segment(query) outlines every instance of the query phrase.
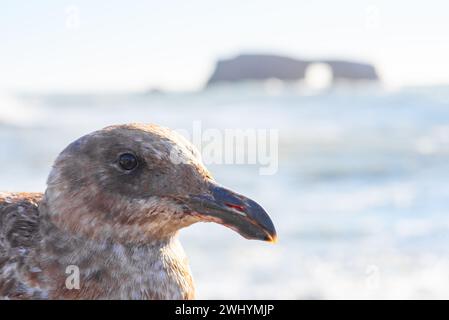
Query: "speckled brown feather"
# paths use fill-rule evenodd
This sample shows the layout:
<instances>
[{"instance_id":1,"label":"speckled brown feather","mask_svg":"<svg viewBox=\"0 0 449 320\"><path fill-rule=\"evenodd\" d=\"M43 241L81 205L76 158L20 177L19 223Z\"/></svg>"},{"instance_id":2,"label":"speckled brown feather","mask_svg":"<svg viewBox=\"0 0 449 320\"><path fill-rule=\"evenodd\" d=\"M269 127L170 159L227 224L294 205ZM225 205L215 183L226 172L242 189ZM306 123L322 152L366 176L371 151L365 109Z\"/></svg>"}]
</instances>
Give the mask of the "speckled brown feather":
<instances>
[{"instance_id":1,"label":"speckled brown feather","mask_svg":"<svg viewBox=\"0 0 449 320\"><path fill-rule=\"evenodd\" d=\"M33 271L36 270L26 264L31 251L32 253L39 245L40 239L38 230L39 228L39 216L38 205L43 196L41 193L0 193L0 297L5 298L19 299L34 298L41 298L45 296L38 286L36 282L33 283Z\"/></svg>"},{"instance_id":2,"label":"speckled brown feather","mask_svg":"<svg viewBox=\"0 0 449 320\"><path fill-rule=\"evenodd\" d=\"M194 299L193 281L187 261L176 239L161 240L148 245L128 246L109 241L99 242L73 237L64 234L48 221L40 222L38 206L44 195L37 193L0 193L0 297L6 299ZM81 271L81 288L69 290L65 286L66 277L65 268L70 265L78 265ZM41 203L41 210L45 210L45 204Z\"/></svg>"}]
</instances>

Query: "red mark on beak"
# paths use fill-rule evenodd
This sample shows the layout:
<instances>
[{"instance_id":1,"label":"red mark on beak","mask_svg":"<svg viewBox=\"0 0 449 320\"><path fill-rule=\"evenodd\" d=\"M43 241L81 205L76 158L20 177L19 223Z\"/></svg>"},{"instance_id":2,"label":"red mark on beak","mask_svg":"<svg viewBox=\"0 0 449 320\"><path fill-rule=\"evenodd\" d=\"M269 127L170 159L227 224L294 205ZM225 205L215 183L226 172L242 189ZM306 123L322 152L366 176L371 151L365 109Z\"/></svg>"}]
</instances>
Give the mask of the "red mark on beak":
<instances>
[{"instance_id":1,"label":"red mark on beak","mask_svg":"<svg viewBox=\"0 0 449 320\"><path fill-rule=\"evenodd\" d=\"M226 203L226 207L227 206L231 208L241 212L245 212L245 207L240 205L230 204L231 203Z\"/></svg>"}]
</instances>

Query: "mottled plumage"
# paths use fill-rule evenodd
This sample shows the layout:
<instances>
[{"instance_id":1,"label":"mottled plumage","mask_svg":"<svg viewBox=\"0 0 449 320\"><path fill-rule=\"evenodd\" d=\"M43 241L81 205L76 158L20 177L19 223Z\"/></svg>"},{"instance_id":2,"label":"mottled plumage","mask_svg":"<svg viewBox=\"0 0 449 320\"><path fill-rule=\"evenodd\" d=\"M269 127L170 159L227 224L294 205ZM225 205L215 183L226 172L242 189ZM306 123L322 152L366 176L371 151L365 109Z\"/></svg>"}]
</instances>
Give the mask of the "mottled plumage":
<instances>
[{"instance_id":1,"label":"mottled plumage","mask_svg":"<svg viewBox=\"0 0 449 320\"><path fill-rule=\"evenodd\" d=\"M87 135L70 144L57 158L48 179L46 193L0 193L0 297L10 299L194 299L194 285L186 257L177 239L178 230L200 221L221 223L235 230L247 238L274 241L276 234L270 219L263 209L253 201L218 185L201 162L199 155L190 143L174 132L157 126L132 124L105 128ZM80 272L80 288L71 288L66 285L69 266L76 266ZM124 168L120 160L123 154L132 155L138 164L132 169Z\"/></svg>"}]
</instances>

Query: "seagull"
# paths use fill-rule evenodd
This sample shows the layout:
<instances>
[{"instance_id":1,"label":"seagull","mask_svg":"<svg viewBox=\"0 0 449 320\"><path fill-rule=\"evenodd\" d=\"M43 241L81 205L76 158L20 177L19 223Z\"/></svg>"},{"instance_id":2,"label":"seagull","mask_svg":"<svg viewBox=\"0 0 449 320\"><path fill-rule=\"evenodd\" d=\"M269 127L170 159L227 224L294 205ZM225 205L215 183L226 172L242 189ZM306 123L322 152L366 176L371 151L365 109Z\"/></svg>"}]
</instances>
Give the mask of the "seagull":
<instances>
[{"instance_id":1,"label":"seagull","mask_svg":"<svg viewBox=\"0 0 449 320\"><path fill-rule=\"evenodd\" d=\"M254 201L218 184L202 163L199 153L189 141L173 130L155 125L128 124L107 127L84 136L73 142L61 152L55 161L47 181L45 193L0 193L0 299L168 299L195 299L195 288L188 261L178 239L179 230L198 222L216 222L232 229L247 239L275 242L277 238L275 227L266 211Z\"/></svg>"}]
</instances>

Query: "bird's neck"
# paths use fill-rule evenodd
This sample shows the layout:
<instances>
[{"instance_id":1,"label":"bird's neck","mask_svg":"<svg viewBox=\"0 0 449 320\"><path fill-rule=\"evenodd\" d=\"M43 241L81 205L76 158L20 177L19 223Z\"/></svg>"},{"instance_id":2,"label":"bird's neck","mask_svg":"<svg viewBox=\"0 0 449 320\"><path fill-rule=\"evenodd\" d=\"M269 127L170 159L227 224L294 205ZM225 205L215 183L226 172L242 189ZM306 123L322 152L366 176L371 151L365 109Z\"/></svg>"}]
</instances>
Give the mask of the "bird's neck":
<instances>
[{"instance_id":1,"label":"bird's neck","mask_svg":"<svg viewBox=\"0 0 449 320\"><path fill-rule=\"evenodd\" d=\"M86 299L114 298L119 299L188 299L193 298L194 294L193 282L187 260L176 235L142 244L134 243L118 243L111 240L101 241L78 236L59 229L45 213L41 217L40 227L41 241L40 251L36 256L39 260L39 268L42 270L44 281L51 283L50 287L57 288L57 292L49 292L49 296ZM79 270L79 288L76 288L77 281L76 277Z\"/></svg>"}]
</instances>

